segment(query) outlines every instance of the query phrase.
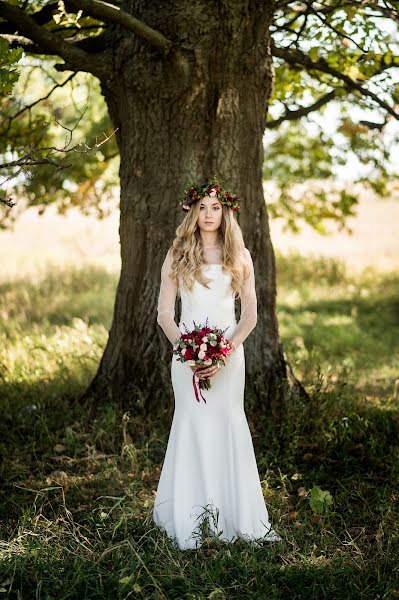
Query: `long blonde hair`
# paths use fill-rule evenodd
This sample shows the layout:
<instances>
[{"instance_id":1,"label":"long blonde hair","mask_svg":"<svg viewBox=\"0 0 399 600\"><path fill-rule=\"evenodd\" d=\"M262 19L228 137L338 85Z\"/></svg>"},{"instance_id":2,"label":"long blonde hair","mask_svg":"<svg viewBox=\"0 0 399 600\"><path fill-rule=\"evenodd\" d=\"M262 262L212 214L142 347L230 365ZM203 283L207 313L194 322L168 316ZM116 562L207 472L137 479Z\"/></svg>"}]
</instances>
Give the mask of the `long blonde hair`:
<instances>
[{"instance_id":1,"label":"long blonde hair","mask_svg":"<svg viewBox=\"0 0 399 600\"><path fill-rule=\"evenodd\" d=\"M192 203L191 207L180 225L176 228L176 236L170 249L172 261L170 277L176 280L181 279L185 286L191 291L196 280L209 289L208 283L212 280L205 278L202 268L205 264L202 241L197 221L200 211L201 202L197 201ZM222 205L222 219L218 231L218 241L222 247L221 262L223 271L232 275L231 285L235 295L239 295L245 277L244 264L244 253L245 245L241 229L234 217L234 213L229 206Z\"/></svg>"}]
</instances>

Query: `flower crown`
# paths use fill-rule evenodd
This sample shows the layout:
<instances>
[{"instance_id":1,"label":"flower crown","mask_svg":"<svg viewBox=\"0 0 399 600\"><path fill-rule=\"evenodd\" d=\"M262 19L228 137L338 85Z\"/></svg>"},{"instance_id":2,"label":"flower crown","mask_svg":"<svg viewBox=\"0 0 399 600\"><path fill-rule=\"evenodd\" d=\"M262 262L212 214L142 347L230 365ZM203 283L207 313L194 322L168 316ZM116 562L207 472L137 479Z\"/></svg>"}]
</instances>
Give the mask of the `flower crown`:
<instances>
[{"instance_id":1,"label":"flower crown","mask_svg":"<svg viewBox=\"0 0 399 600\"><path fill-rule=\"evenodd\" d=\"M199 185L194 183L189 186L180 197L180 202L182 209L187 211L191 209L191 204L196 201L200 200L206 196L217 197L221 203L229 207L234 211L239 211L240 207L239 203L240 199L231 192L230 188L223 188L221 182L214 176L210 181L202 185Z\"/></svg>"}]
</instances>

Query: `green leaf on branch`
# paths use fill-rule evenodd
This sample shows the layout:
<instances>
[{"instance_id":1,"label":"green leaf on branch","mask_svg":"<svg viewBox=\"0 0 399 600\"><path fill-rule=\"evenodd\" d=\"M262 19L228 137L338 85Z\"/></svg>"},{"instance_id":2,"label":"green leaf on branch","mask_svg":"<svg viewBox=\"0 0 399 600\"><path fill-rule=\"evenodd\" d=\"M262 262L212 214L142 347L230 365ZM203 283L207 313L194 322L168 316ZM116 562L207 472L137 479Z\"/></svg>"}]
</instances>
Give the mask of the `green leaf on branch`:
<instances>
[{"instance_id":1,"label":"green leaf on branch","mask_svg":"<svg viewBox=\"0 0 399 600\"><path fill-rule=\"evenodd\" d=\"M20 73L17 69L17 65L22 56L23 51L22 48L16 48L12 49L6 40L0 37L0 94L5 95L11 94L14 86L20 77Z\"/></svg>"}]
</instances>

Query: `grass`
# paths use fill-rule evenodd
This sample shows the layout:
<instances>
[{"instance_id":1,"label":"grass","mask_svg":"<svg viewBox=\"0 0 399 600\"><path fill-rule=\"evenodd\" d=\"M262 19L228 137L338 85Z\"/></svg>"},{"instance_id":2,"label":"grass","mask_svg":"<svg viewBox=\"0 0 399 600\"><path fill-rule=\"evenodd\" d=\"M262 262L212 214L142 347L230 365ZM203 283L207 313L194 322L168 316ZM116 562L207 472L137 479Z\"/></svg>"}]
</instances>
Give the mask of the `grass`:
<instances>
[{"instance_id":1,"label":"grass","mask_svg":"<svg viewBox=\"0 0 399 600\"><path fill-rule=\"evenodd\" d=\"M91 379L103 350L111 320L117 277L95 267L52 269L38 280L12 280L1 283L0 314L5 325L0 334L0 449L2 454L0 500L0 593L9 598L68 599L256 599L399 599L399 490L399 417L397 393L399 316L398 303L399 273L380 274L369 269L351 278L342 263L329 259L311 261L295 254L277 257L279 330L288 358L310 394L309 402L292 398L283 428L276 432L265 415L249 415L249 419L264 419L265 436L253 437L262 486L273 525L283 537L283 542L256 549L242 543L227 546L211 539L197 552L178 551L152 523L152 506L168 436L169 416L145 423L110 404L91 417L87 406L75 400Z\"/></svg>"}]
</instances>

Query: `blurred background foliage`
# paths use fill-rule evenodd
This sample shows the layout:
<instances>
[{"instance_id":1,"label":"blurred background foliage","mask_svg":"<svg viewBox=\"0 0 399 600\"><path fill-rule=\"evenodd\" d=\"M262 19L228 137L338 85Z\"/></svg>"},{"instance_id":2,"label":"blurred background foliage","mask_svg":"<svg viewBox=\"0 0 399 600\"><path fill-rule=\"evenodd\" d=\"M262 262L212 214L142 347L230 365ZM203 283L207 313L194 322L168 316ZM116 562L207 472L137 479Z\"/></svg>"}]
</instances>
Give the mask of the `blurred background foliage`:
<instances>
[{"instance_id":1,"label":"blurred background foliage","mask_svg":"<svg viewBox=\"0 0 399 600\"><path fill-rule=\"evenodd\" d=\"M399 95L397 30L399 15L396 4L378 0L372 3L356 2L301 2L277 3L272 28L275 82L269 109L265 141L264 179L270 183L270 194L267 198L269 212L272 218L282 218L291 230L298 231L303 223L307 223L321 233L326 233L328 222L334 222L345 229L348 217L355 214L360 190L369 187L381 197L389 195L396 184L397 172L394 158L399 136L397 107ZM88 73L62 74L55 69L57 58L24 53L0 38L0 88L2 180L1 197L13 196L20 204L11 209L3 205L0 226L6 229L26 206L37 206L40 213L53 202L62 214L70 207L77 206L86 214L94 213L103 218L118 205L118 148L98 80ZM71 39L77 35L95 37L105 30L103 24L80 13L68 13L62 1L45 27L65 39ZM31 13L40 10L47 2L31 2L23 8ZM12 166L12 162L30 154L35 148L34 160Z\"/></svg>"}]
</instances>

